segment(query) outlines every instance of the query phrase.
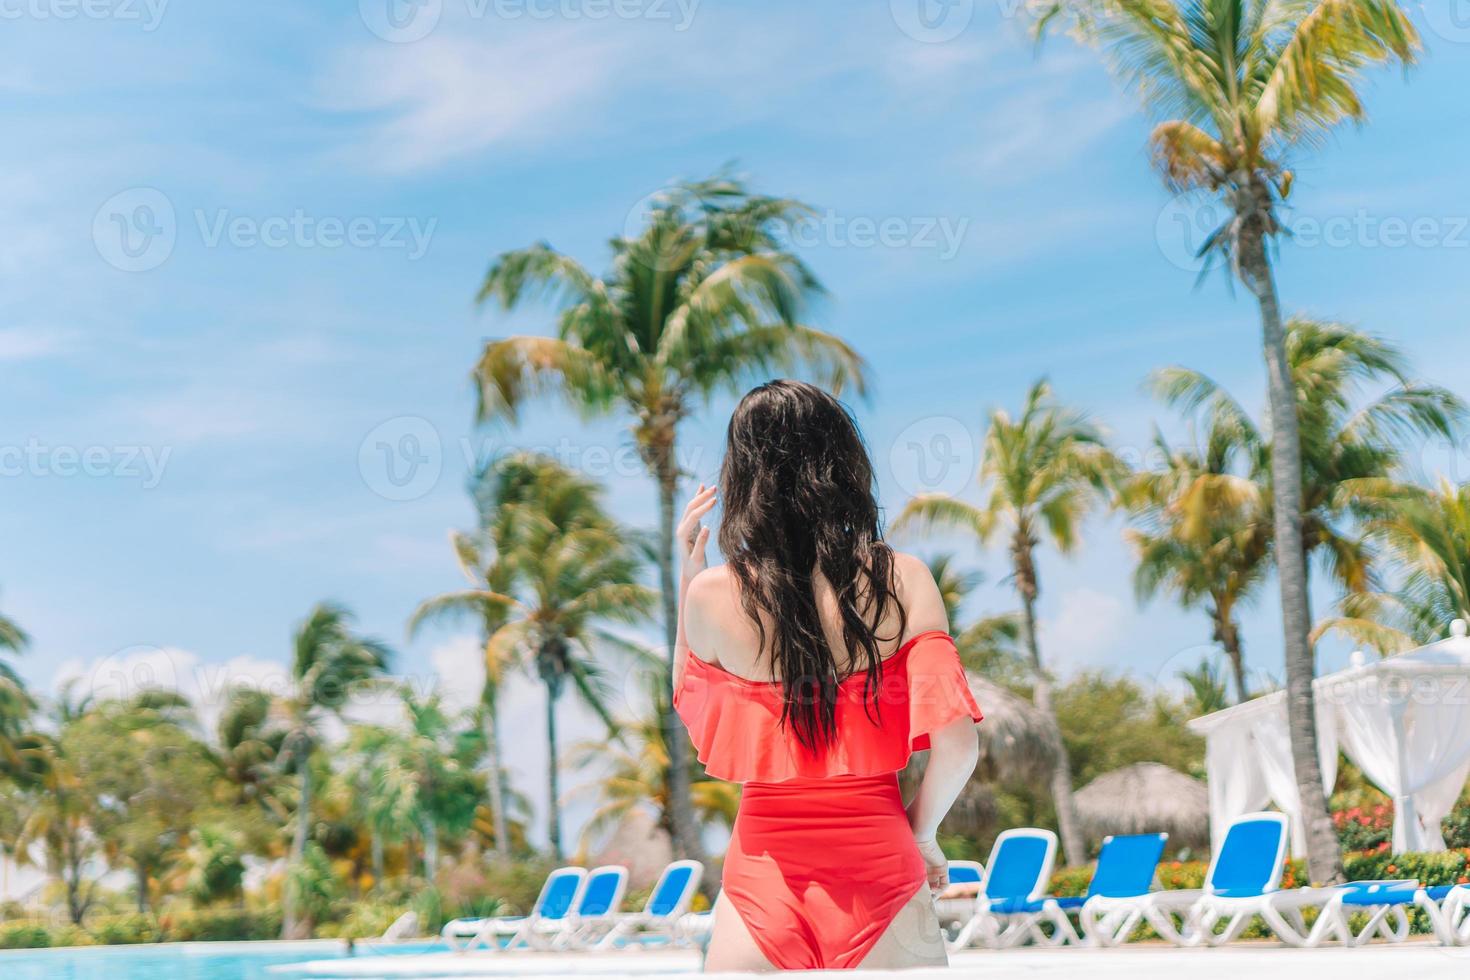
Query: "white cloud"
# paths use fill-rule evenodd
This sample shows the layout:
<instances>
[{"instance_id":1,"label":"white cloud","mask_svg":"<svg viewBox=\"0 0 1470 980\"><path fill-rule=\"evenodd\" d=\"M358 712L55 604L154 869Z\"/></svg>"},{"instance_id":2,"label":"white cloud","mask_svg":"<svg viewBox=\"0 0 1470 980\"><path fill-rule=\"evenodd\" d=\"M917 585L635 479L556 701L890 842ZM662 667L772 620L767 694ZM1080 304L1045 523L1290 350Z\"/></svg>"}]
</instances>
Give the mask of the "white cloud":
<instances>
[{"instance_id":1,"label":"white cloud","mask_svg":"<svg viewBox=\"0 0 1470 980\"><path fill-rule=\"evenodd\" d=\"M1041 622L1041 644L1050 668L1061 672L1117 664L1126 660L1117 655L1117 645L1125 634L1125 627L1133 617L1130 605L1115 597L1085 587L1065 592L1054 604L1061 611Z\"/></svg>"},{"instance_id":2,"label":"white cloud","mask_svg":"<svg viewBox=\"0 0 1470 980\"><path fill-rule=\"evenodd\" d=\"M77 348L77 336L75 332L59 328L45 328L26 326L0 328L0 362L37 360L67 354Z\"/></svg>"},{"instance_id":3,"label":"white cloud","mask_svg":"<svg viewBox=\"0 0 1470 980\"><path fill-rule=\"evenodd\" d=\"M289 674L284 664L242 655L220 663L206 663L194 652L180 648L138 645L87 661L71 659L57 666L54 683L59 690L70 683L73 698L127 699L147 690L165 690L182 694L194 704L206 731L212 731L233 690L248 687L274 694L282 694L290 690Z\"/></svg>"},{"instance_id":4,"label":"white cloud","mask_svg":"<svg viewBox=\"0 0 1470 980\"><path fill-rule=\"evenodd\" d=\"M978 119L979 144L959 161L990 181L1030 181L1040 174L1064 169L1132 113L1118 97L1079 101L1070 90L1058 87L1053 90L1035 88L999 104Z\"/></svg>"},{"instance_id":5,"label":"white cloud","mask_svg":"<svg viewBox=\"0 0 1470 980\"><path fill-rule=\"evenodd\" d=\"M509 39L502 36L486 40L440 34L411 45L359 45L340 54L320 87L320 100L330 109L365 114L365 126L351 152L354 158L366 157L372 166L392 172L414 171L509 142L566 130L607 93L619 70L632 58L631 49L604 36L577 30L560 30Z\"/></svg>"}]
</instances>

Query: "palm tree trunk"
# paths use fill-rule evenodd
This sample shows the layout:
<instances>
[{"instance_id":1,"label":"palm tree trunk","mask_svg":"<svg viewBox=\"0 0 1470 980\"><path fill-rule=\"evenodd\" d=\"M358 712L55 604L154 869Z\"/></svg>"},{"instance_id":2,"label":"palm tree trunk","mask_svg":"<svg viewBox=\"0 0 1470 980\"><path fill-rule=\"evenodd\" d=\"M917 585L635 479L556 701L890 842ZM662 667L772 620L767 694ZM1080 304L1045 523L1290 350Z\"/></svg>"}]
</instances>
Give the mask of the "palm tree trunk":
<instances>
[{"instance_id":1,"label":"palm tree trunk","mask_svg":"<svg viewBox=\"0 0 1470 980\"><path fill-rule=\"evenodd\" d=\"M439 861L439 845L437 829L431 817L425 817L422 831L424 840L424 875L427 885L432 888L434 883Z\"/></svg>"},{"instance_id":2,"label":"palm tree trunk","mask_svg":"<svg viewBox=\"0 0 1470 980\"><path fill-rule=\"evenodd\" d=\"M138 860L135 864L135 872L137 880L137 891L136 910L141 915L146 915L149 904L148 870L144 862Z\"/></svg>"},{"instance_id":3,"label":"palm tree trunk","mask_svg":"<svg viewBox=\"0 0 1470 980\"><path fill-rule=\"evenodd\" d=\"M375 826L372 828L371 849L371 860L374 883L373 892L381 895L385 874L385 861L382 828Z\"/></svg>"},{"instance_id":4,"label":"palm tree trunk","mask_svg":"<svg viewBox=\"0 0 1470 980\"><path fill-rule=\"evenodd\" d=\"M555 708L557 698L554 686L548 682L547 689L546 729L549 756L548 761L548 835L553 859L559 862L564 858L561 834L558 741Z\"/></svg>"},{"instance_id":5,"label":"palm tree trunk","mask_svg":"<svg viewBox=\"0 0 1470 980\"><path fill-rule=\"evenodd\" d=\"M1030 540L1026 533L1018 531L1013 546L1016 585L1022 599L1023 613L1022 623L1023 637L1031 662L1034 679L1034 703L1054 729L1057 754L1052 773L1051 789L1064 856L1068 866L1079 867L1087 862L1087 852L1078 825L1074 801L1070 761L1061 732L1054 705L1051 680L1043 665L1036 628L1035 605L1039 590Z\"/></svg>"},{"instance_id":6,"label":"palm tree trunk","mask_svg":"<svg viewBox=\"0 0 1470 980\"><path fill-rule=\"evenodd\" d=\"M1260 205L1261 193L1253 194L1242 214L1242 232L1239 242L1240 271L1246 285L1257 298L1261 316L1271 424L1274 531L1283 620L1289 735L1307 843L1309 873L1314 883L1337 883L1345 879L1337 837L1328 810L1319 758L1314 695L1315 661L1310 639L1308 573L1303 547L1301 451L1294 385L1287 356L1285 337L1273 272L1266 251L1265 236L1270 218Z\"/></svg>"},{"instance_id":7,"label":"palm tree trunk","mask_svg":"<svg viewBox=\"0 0 1470 980\"><path fill-rule=\"evenodd\" d=\"M1244 702L1248 698L1243 656L1243 647L1238 626L1229 615L1217 612L1221 605L1217 600L1216 610L1212 610L1215 619L1214 626L1215 638L1221 645L1231 665L1237 703Z\"/></svg>"},{"instance_id":8,"label":"palm tree trunk","mask_svg":"<svg viewBox=\"0 0 1470 980\"><path fill-rule=\"evenodd\" d=\"M689 745L682 723L673 709L673 665L678 625L678 596L674 563L678 477L673 438L670 433L663 451L655 462L655 475L658 483L660 512L658 560L668 661L664 682L665 692L659 711L669 758L667 781L669 797L669 823L672 829L673 847L676 857L703 859L703 850L692 806Z\"/></svg>"},{"instance_id":9,"label":"palm tree trunk","mask_svg":"<svg viewBox=\"0 0 1470 980\"><path fill-rule=\"evenodd\" d=\"M491 770L488 784L495 852L501 859L509 856L509 841L504 804L505 794L501 748L499 737L498 713L493 703L493 697L488 695L481 699L485 702L487 747L488 762Z\"/></svg>"},{"instance_id":10,"label":"palm tree trunk","mask_svg":"<svg viewBox=\"0 0 1470 980\"><path fill-rule=\"evenodd\" d=\"M308 758L306 752L301 752L296 763L300 781L300 792L289 860L288 877L283 893L282 939L307 938L302 935L304 923L298 920L295 891L289 879L290 870L299 867L304 859L309 830L312 784Z\"/></svg>"}]
</instances>

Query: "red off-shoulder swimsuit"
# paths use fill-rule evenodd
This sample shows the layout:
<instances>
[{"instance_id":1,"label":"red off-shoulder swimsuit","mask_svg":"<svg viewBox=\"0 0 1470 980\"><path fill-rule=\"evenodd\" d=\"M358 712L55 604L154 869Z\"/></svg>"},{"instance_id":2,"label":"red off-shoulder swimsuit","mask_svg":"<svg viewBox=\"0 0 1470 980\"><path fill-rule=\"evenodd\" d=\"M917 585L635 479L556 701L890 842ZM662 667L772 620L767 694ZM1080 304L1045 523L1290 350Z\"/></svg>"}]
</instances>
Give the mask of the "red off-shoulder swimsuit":
<instances>
[{"instance_id":1,"label":"red off-shoulder swimsuit","mask_svg":"<svg viewBox=\"0 0 1470 980\"><path fill-rule=\"evenodd\" d=\"M929 733L963 717L982 720L951 638L941 631L916 635L885 660L873 691L865 696L866 673L856 674L841 682L836 710L837 741L824 751L808 750L780 725L782 694L778 683L747 680L691 655L673 701L709 774L745 785L723 871L723 888L753 938L771 964L781 969L837 969L857 967L905 904L925 885L925 869L907 822L897 778L912 752L929 748Z\"/></svg>"}]
</instances>

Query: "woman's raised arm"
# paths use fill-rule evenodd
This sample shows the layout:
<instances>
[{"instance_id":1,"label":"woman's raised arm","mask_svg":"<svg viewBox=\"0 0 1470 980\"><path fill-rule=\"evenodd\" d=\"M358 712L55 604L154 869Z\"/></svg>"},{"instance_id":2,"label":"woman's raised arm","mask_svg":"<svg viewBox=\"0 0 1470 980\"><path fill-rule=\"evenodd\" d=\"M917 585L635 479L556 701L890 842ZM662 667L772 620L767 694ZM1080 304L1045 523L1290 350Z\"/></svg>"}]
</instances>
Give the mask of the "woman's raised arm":
<instances>
[{"instance_id":1,"label":"woman's raised arm","mask_svg":"<svg viewBox=\"0 0 1470 980\"><path fill-rule=\"evenodd\" d=\"M690 649L685 622L689 587L694 578L707 567L707 544L710 531L700 520L716 505L716 487L701 485L687 506L676 529L675 542L681 557L680 577L678 589L678 613L673 665L673 679L675 690L679 688Z\"/></svg>"}]
</instances>

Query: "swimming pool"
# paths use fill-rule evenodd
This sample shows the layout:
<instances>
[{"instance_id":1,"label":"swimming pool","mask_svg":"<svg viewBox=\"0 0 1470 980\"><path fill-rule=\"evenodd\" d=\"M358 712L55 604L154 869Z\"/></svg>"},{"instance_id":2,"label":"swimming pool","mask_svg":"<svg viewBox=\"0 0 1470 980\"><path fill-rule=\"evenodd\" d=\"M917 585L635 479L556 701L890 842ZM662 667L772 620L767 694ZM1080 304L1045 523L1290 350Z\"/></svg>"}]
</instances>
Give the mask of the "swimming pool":
<instances>
[{"instance_id":1,"label":"swimming pool","mask_svg":"<svg viewBox=\"0 0 1470 980\"><path fill-rule=\"evenodd\" d=\"M144 946L115 946L26 951L0 951L0 976L7 980L284 980L303 980L305 974L272 972L271 968L289 964L346 958L345 944L334 940L292 943L185 943ZM443 945L424 943L386 946L359 943L354 957L362 959L442 951Z\"/></svg>"}]
</instances>

